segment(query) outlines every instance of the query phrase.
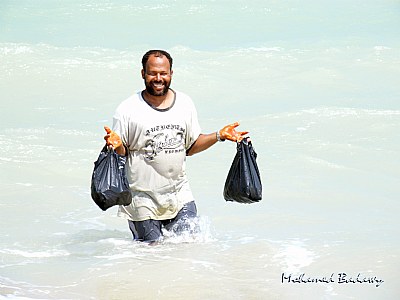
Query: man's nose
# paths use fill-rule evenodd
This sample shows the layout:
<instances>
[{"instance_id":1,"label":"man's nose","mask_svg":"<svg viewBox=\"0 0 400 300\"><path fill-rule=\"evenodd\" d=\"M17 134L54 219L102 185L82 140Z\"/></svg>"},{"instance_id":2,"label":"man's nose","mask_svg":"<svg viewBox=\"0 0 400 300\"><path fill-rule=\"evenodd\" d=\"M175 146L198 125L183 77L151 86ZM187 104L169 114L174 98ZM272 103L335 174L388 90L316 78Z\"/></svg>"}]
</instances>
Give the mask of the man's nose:
<instances>
[{"instance_id":1,"label":"man's nose","mask_svg":"<svg viewBox=\"0 0 400 300\"><path fill-rule=\"evenodd\" d=\"M158 73L156 75L156 80L159 81L161 80L161 75L162 74Z\"/></svg>"}]
</instances>

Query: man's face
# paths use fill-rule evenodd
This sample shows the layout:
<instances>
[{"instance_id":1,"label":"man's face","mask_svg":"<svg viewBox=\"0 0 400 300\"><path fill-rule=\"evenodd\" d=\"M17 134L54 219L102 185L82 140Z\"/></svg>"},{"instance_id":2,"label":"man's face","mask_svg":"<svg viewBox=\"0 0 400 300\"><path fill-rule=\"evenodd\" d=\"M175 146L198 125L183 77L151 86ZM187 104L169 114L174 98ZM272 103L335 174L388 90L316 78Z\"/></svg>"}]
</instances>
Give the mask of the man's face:
<instances>
[{"instance_id":1,"label":"man's face","mask_svg":"<svg viewBox=\"0 0 400 300\"><path fill-rule=\"evenodd\" d=\"M172 70L170 70L170 65L168 59L164 56L158 57L151 55L148 60L146 65L146 69L142 71L142 76L144 80L145 84L146 90L150 95L157 96L162 96L167 94L169 87L171 82Z\"/></svg>"}]
</instances>

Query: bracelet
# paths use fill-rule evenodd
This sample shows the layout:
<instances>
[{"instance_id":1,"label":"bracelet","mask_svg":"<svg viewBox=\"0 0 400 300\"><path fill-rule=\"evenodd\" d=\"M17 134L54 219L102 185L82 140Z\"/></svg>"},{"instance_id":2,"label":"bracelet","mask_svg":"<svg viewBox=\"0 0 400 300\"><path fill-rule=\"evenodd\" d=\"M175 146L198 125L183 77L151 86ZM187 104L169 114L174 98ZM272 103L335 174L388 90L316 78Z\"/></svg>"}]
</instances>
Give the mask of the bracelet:
<instances>
[{"instance_id":1,"label":"bracelet","mask_svg":"<svg viewBox=\"0 0 400 300\"><path fill-rule=\"evenodd\" d=\"M221 139L221 137L219 131L216 131L216 137L218 142L224 142L225 140L226 139Z\"/></svg>"}]
</instances>

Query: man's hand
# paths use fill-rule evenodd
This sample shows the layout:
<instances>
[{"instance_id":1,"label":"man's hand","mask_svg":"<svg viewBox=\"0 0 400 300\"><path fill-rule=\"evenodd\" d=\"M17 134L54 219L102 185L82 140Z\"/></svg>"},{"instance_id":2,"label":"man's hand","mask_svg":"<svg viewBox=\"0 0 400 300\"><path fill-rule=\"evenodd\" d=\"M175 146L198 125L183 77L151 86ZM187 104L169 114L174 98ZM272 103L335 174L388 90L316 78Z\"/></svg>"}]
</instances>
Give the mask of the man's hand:
<instances>
[{"instance_id":1,"label":"man's hand","mask_svg":"<svg viewBox=\"0 0 400 300\"><path fill-rule=\"evenodd\" d=\"M104 126L104 128L107 134L104 138L107 144L107 145L112 147L116 150L121 147L123 148L123 145L121 140L119 136L107 126Z\"/></svg>"},{"instance_id":2,"label":"man's hand","mask_svg":"<svg viewBox=\"0 0 400 300\"><path fill-rule=\"evenodd\" d=\"M219 132L220 138L223 140L227 139L236 142L240 142L248 132L247 131L239 132L234 129L241 124L238 123L240 122L235 122L235 123L228 125L222 128Z\"/></svg>"}]
</instances>

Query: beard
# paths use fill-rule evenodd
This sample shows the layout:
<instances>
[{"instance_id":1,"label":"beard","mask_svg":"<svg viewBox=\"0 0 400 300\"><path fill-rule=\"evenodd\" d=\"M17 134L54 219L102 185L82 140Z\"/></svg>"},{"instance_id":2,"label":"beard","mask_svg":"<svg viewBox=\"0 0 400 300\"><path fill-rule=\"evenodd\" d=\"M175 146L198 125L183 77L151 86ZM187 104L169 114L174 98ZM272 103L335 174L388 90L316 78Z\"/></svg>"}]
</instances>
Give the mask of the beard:
<instances>
[{"instance_id":1,"label":"beard","mask_svg":"<svg viewBox=\"0 0 400 300\"><path fill-rule=\"evenodd\" d=\"M155 96L162 96L166 95L169 89L171 81L155 81L149 82L145 81L145 84L146 90L150 95ZM164 85L162 90L160 91L155 90L153 83L161 83Z\"/></svg>"}]
</instances>

